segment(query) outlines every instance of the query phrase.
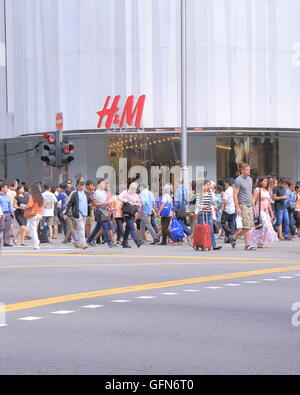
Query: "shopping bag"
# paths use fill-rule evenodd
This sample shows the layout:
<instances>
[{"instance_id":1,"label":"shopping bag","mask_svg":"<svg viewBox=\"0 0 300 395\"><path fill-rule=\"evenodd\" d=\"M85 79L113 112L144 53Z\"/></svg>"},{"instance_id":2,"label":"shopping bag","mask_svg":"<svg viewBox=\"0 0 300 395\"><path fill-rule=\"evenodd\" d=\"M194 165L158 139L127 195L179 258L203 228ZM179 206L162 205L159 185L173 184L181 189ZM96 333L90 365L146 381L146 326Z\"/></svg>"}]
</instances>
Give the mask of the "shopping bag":
<instances>
[{"instance_id":1,"label":"shopping bag","mask_svg":"<svg viewBox=\"0 0 300 395\"><path fill-rule=\"evenodd\" d=\"M175 242L183 240L184 236L183 226L182 226L181 222L175 219L172 220L171 228L171 232L172 240Z\"/></svg>"}]
</instances>

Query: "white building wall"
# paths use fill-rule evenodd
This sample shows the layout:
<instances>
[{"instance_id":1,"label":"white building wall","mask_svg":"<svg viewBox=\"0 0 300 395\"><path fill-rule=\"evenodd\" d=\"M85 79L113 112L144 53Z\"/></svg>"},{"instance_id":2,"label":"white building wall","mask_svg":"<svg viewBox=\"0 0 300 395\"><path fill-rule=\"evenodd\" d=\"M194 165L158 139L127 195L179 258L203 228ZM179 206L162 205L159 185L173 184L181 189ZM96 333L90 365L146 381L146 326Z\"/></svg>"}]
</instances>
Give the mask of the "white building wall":
<instances>
[{"instance_id":1,"label":"white building wall","mask_svg":"<svg viewBox=\"0 0 300 395\"><path fill-rule=\"evenodd\" d=\"M8 53L8 107L14 111L14 128L3 127L8 117L3 111L3 93L0 100L0 138L16 136L22 134L53 130L55 113L64 112L65 130L83 130L96 129L98 120L97 112L102 108L107 96L147 95L143 121L143 127L180 127L180 0L10 0L6 2L8 23L7 27ZM298 0L187 0L188 80L188 126L209 127L241 127L300 128L300 9ZM3 84L2 67L0 77L1 89Z\"/></svg>"}]
</instances>

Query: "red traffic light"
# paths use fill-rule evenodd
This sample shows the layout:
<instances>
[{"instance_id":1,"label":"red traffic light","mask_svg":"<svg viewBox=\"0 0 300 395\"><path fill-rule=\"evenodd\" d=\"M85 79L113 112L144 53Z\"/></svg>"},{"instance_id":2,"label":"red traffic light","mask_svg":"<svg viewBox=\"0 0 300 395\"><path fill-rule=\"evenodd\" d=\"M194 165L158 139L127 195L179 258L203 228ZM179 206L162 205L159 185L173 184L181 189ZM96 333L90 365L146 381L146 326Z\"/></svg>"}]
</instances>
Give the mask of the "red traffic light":
<instances>
[{"instance_id":1,"label":"red traffic light","mask_svg":"<svg viewBox=\"0 0 300 395\"><path fill-rule=\"evenodd\" d=\"M74 149L74 145L70 144L66 145L63 147L63 153L67 154L71 153Z\"/></svg>"},{"instance_id":2,"label":"red traffic light","mask_svg":"<svg viewBox=\"0 0 300 395\"><path fill-rule=\"evenodd\" d=\"M52 135L46 133L44 134L43 135L43 139L45 139L51 144L55 143L56 141L56 137Z\"/></svg>"}]
</instances>

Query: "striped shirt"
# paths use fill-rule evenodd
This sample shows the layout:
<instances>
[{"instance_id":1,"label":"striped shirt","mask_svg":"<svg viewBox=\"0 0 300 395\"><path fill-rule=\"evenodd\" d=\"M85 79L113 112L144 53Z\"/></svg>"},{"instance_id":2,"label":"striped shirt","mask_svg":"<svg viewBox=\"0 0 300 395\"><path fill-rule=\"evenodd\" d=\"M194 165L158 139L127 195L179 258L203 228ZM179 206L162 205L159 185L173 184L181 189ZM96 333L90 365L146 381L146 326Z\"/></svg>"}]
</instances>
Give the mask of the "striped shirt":
<instances>
[{"instance_id":1,"label":"striped shirt","mask_svg":"<svg viewBox=\"0 0 300 395\"><path fill-rule=\"evenodd\" d=\"M202 206L203 207L204 205L204 210L209 213L211 213L213 200L211 191L209 191L207 195L204 195L200 196L200 194L197 194L196 197L196 213L198 214L203 212Z\"/></svg>"}]
</instances>

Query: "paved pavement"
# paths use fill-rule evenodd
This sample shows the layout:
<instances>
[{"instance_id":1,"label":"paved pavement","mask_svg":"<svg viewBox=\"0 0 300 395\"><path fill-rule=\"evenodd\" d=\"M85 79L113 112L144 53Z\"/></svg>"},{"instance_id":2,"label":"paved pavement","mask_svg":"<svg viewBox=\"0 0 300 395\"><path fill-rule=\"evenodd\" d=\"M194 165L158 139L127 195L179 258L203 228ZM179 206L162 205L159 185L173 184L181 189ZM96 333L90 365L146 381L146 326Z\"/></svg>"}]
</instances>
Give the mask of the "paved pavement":
<instances>
[{"instance_id":1,"label":"paved pavement","mask_svg":"<svg viewBox=\"0 0 300 395\"><path fill-rule=\"evenodd\" d=\"M43 245L41 251L34 251L29 247L5 248L0 256L0 300L5 306L6 313L0 314L0 374L105 374L109 375L156 374L300 374L300 305L295 304L300 301L300 240L281 242L266 250L244 251L240 243L235 251L226 244L221 251L197 252L187 246L144 246L127 250L101 247L78 250L71 246L65 247L58 241L51 245Z\"/></svg>"}]
</instances>

